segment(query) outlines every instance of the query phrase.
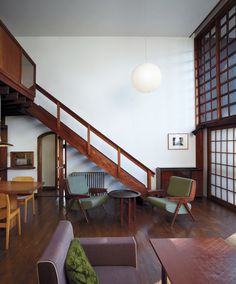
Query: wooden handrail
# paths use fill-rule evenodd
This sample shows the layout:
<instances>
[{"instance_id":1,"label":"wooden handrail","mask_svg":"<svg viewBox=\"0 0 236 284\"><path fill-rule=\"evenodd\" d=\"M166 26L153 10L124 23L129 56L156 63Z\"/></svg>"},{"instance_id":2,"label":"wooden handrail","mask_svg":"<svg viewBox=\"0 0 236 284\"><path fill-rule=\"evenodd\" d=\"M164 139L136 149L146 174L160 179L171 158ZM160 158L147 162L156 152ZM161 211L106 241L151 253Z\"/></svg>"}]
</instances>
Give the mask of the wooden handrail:
<instances>
[{"instance_id":1,"label":"wooden handrail","mask_svg":"<svg viewBox=\"0 0 236 284\"><path fill-rule=\"evenodd\" d=\"M69 114L75 119L78 121L88 129L89 129L100 138L115 149L119 149L121 155L122 154L123 155L139 167L148 173L152 176L156 175L155 174L152 170L147 167L142 163L115 143L103 134L94 127L87 122L61 102L49 93L43 88L37 84L36 85L36 89L50 100L53 102L62 109Z\"/></svg>"}]
</instances>

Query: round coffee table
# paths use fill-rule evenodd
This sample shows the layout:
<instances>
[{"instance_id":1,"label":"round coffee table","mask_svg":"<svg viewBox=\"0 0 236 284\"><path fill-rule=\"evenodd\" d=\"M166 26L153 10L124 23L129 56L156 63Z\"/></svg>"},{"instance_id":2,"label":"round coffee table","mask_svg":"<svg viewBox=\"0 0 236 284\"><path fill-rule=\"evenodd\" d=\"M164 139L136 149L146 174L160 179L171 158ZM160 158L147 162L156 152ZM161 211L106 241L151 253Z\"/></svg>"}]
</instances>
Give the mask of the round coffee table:
<instances>
[{"instance_id":1,"label":"round coffee table","mask_svg":"<svg viewBox=\"0 0 236 284\"><path fill-rule=\"evenodd\" d=\"M122 226L124 222L124 200L127 200L128 205L128 224L135 221L135 212L136 202L136 198L141 195L139 192L132 190L125 189L121 190L115 190L111 191L108 193L110 197L114 198L114 200L117 200L120 205L120 222ZM116 204L115 206L115 212L116 210Z\"/></svg>"}]
</instances>

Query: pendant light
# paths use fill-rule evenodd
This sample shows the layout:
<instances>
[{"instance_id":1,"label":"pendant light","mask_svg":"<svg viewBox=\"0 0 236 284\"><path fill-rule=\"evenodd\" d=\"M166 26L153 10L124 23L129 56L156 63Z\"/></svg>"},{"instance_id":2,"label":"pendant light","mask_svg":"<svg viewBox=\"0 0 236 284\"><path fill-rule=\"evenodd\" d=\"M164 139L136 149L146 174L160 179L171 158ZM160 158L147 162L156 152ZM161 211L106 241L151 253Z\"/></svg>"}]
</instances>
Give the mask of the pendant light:
<instances>
[{"instance_id":1,"label":"pendant light","mask_svg":"<svg viewBox=\"0 0 236 284\"><path fill-rule=\"evenodd\" d=\"M147 40L145 37L145 61L146 63L141 64L136 67L132 73L132 83L135 89L140 92L145 93L149 93L153 91L160 85L161 81L161 72L159 67L153 63L148 62L147 57Z\"/></svg>"},{"instance_id":2,"label":"pendant light","mask_svg":"<svg viewBox=\"0 0 236 284\"><path fill-rule=\"evenodd\" d=\"M156 65L152 63L143 63L145 64L138 65L134 70L132 74L132 82L135 89L143 93L149 93L153 91L160 85L161 81L161 73L160 68Z\"/></svg>"},{"instance_id":3,"label":"pendant light","mask_svg":"<svg viewBox=\"0 0 236 284\"><path fill-rule=\"evenodd\" d=\"M5 147L12 146L14 145L6 142L2 142L1 133L1 128L2 124L1 117L2 119L1 114L1 93L0 96L0 147Z\"/></svg>"},{"instance_id":4,"label":"pendant light","mask_svg":"<svg viewBox=\"0 0 236 284\"><path fill-rule=\"evenodd\" d=\"M160 85L161 81L161 72L159 67L153 63L147 61L147 39L146 37L144 38L145 42L145 63L139 65L133 70L131 78L132 82L133 85L136 90L143 93L149 93L153 91ZM149 12L150 8L148 4L150 4L148 0L146 0L144 4L145 5L143 8L144 14L145 36L147 36L148 32L148 21L146 20L150 19L150 17Z\"/></svg>"}]
</instances>

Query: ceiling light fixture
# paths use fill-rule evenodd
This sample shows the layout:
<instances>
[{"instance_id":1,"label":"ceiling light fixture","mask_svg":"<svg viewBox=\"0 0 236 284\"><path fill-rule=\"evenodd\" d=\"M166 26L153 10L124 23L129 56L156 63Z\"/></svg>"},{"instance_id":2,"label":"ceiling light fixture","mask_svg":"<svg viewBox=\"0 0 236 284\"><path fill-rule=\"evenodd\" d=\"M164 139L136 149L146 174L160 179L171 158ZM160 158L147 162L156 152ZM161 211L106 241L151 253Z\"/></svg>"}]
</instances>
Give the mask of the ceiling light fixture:
<instances>
[{"instance_id":1,"label":"ceiling light fixture","mask_svg":"<svg viewBox=\"0 0 236 284\"><path fill-rule=\"evenodd\" d=\"M132 83L135 89L140 92L145 93L149 93L153 91L160 85L161 81L161 73L160 68L156 65L152 63L149 63L147 59L147 39L145 38L145 63L142 64L137 66L132 73Z\"/></svg>"},{"instance_id":2,"label":"ceiling light fixture","mask_svg":"<svg viewBox=\"0 0 236 284\"><path fill-rule=\"evenodd\" d=\"M160 85L161 81L161 73L160 68L156 65L152 63L143 63L145 64L138 65L134 70L132 74L132 82L135 89L143 93L149 93L153 91Z\"/></svg>"},{"instance_id":3,"label":"ceiling light fixture","mask_svg":"<svg viewBox=\"0 0 236 284\"><path fill-rule=\"evenodd\" d=\"M160 85L161 81L161 72L159 67L153 63L148 62L147 57L147 39L145 36L145 43L144 41L145 47L145 63L139 65L133 70L131 78L132 82L133 85L136 90L143 93L149 93L153 91ZM147 19L151 18L150 17L148 7L148 3L146 0L144 9L145 15L145 33L147 37L148 31L148 24Z\"/></svg>"}]
</instances>

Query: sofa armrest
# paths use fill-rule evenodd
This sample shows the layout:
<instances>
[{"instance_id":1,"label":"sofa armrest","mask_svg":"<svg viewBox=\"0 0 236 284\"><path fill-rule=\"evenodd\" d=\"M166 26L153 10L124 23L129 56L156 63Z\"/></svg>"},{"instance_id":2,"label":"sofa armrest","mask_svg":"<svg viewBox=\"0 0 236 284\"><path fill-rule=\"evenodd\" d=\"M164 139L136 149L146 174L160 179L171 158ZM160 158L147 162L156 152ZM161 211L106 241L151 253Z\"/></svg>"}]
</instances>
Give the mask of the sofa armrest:
<instances>
[{"instance_id":1,"label":"sofa armrest","mask_svg":"<svg viewBox=\"0 0 236 284\"><path fill-rule=\"evenodd\" d=\"M40 259L37 263L37 267L38 281L39 284L62 284L66 283L66 278L64 268L64 264L65 260L71 241L74 237L72 225L69 221L60 221L51 239L50 240L48 245Z\"/></svg>"},{"instance_id":2,"label":"sofa armrest","mask_svg":"<svg viewBox=\"0 0 236 284\"><path fill-rule=\"evenodd\" d=\"M132 237L97 237L95 238L80 238L80 242L83 247L86 254L90 261L93 266L130 266L137 267L137 247L135 239Z\"/></svg>"}]
</instances>

